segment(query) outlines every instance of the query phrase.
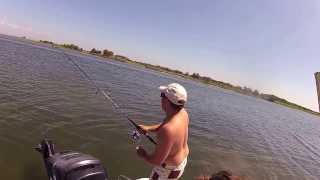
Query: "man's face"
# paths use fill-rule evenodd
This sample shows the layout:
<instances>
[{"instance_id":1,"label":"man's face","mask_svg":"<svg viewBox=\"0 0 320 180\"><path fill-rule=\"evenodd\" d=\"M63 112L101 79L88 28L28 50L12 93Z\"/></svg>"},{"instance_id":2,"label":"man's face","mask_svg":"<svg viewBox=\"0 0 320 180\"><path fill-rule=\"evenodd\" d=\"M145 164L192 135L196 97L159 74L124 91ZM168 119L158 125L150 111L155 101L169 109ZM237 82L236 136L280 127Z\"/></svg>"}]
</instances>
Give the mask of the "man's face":
<instances>
[{"instance_id":1,"label":"man's face","mask_svg":"<svg viewBox=\"0 0 320 180\"><path fill-rule=\"evenodd\" d=\"M161 100L161 107L163 111L166 111L166 107L167 107L168 100L164 93L162 93L160 94Z\"/></svg>"}]
</instances>

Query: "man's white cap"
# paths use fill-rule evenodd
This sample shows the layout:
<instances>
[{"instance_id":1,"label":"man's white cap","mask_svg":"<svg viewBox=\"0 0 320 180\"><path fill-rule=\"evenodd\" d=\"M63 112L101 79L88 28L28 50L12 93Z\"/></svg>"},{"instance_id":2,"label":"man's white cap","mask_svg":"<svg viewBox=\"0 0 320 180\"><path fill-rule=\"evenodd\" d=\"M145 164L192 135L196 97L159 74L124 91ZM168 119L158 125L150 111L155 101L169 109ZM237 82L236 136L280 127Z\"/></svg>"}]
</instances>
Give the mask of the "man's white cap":
<instances>
[{"instance_id":1,"label":"man's white cap","mask_svg":"<svg viewBox=\"0 0 320 180\"><path fill-rule=\"evenodd\" d=\"M162 93L164 93L167 98L173 103L177 105L184 105L187 101L187 92L185 88L181 85L177 83L172 83L166 86L160 86L159 89Z\"/></svg>"}]
</instances>

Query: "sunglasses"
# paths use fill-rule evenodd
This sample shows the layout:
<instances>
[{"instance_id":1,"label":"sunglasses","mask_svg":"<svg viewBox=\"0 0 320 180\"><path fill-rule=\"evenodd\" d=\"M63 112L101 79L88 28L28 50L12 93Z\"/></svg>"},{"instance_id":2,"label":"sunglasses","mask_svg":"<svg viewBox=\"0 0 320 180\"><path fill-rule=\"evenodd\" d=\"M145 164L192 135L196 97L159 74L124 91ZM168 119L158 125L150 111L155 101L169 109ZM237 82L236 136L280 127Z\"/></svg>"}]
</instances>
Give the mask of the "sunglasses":
<instances>
[{"instance_id":1,"label":"sunglasses","mask_svg":"<svg viewBox=\"0 0 320 180\"><path fill-rule=\"evenodd\" d=\"M165 93L161 93L160 96L161 98L165 98L166 97Z\"/></svg>"}]
</instances>

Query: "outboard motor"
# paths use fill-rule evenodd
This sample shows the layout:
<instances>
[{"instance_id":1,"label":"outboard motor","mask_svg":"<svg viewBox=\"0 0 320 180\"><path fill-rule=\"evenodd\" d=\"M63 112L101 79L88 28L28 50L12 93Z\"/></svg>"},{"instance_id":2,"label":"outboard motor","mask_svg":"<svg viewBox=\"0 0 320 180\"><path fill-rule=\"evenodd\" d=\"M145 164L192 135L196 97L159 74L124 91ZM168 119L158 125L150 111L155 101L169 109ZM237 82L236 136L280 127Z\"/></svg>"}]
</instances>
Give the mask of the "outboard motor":
<instances>
[{"instance_id":1,"label":"outboard motor","mask_svg":"<svg viewBox=\"0 0 320 180\"><path fill-rule=\"evenodd\" d=\"M71 151L55 152L54 144L50 140L44 139L35 149L42 154L42 155L49 179L52 180L108 180L107 174L104 168L99 160L89 155L77 152Z\"/></svg>"}]
</instances>

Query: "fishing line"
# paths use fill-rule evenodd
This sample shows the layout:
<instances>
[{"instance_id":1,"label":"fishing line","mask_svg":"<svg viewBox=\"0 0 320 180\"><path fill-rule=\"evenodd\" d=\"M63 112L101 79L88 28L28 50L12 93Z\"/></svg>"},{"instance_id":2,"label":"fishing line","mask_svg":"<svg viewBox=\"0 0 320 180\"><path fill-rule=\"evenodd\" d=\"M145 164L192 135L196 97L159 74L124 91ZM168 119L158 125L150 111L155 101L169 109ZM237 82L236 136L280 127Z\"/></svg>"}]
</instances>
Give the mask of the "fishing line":
<instances>
[{"instance_id":1,"label":"fishing line","mask_svg":"<svg viewBox=\"0 0 320 180\"><path fill-rule=\"evenodd\" d=\"M95 88L96 90L96 94L98 94L100 92L107 101L108 99L116 111L118 111L120 115L121 115L125 118L134 126L137 131L133 132L132 134L132 138L135 140L140 138L140 133L142 130L143 129L125 113L121 108L113 99L110 92L108 93L107 93L99 87L91 77L68 55L67 54L67 53L62 50L61 49L61 53L66 57L66 59L74 65ZM147 133L143 133L144 137L145 135L149 141L156 145L157 144L155 140L149 135Z\"/></svg>"}]
</instances>

